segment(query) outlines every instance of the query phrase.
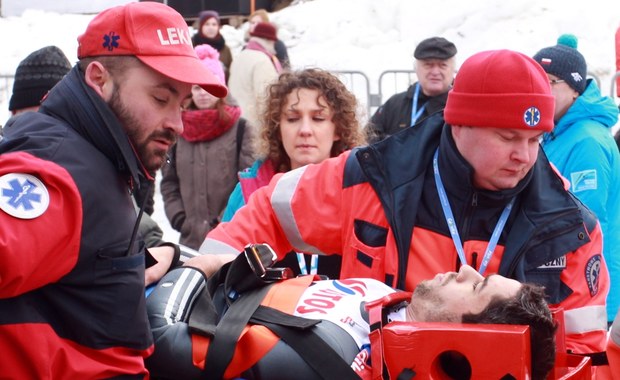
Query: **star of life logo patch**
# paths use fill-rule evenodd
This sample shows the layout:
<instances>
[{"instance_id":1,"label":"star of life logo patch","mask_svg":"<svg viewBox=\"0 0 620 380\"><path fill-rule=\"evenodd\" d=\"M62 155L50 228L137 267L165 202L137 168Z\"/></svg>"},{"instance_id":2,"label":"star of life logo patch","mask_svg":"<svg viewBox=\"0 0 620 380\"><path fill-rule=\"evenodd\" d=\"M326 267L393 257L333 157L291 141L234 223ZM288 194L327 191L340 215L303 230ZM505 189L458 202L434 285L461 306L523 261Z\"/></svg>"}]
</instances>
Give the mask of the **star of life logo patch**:
<instances>
[{"instance_id":1,"label":"star of life logo patch","mask_svg":"<svg viewBox=\"0 0 620 380\"><path fill-rule=\"evenodd\" d=\"M597 190L597 170L593 169L570 173L570 177L571 187L573 193L589 190Z\"/></svg>"},{"instance_id":2,"label":"star of life logo patch","mask_svg":"<svg viewBox=\"0 0 620 380\"><path fill-rule=\"evenodd\" d=\"M103 36L104 41L103 46L105 48L109 51L113 51L114 49L119 47L119 45L118 41L119 41L121 37L114 32L113 31Z\"/></svg>"},{"instance_id":3,"label":"star of life logo patch","mask_svg":"<svg viewBox=\"0 0 620 380\"><path fill-rule=\"evenodd\" d=\"M595 296L598 292L599 288L599 282L601 267L601 254L593 256L589 259L586 265L585 270L585 277L591 296Z\"/></svg>"},{"instance_id":4,"label":"star of life logo patch","mask_svg":"<svg viewBox=\"0 0 620 380\"><path fill-rule=\"evenodd\" d=\"M537 107L532 106L527 109L524 113L523 117L526 124L527 125L531 127L535 127L539 123L541 118L540 111Z\"/></svg>"},{"instance_id":5,"label":"star of life logo patch","mask_svg":"<svg viewBox=\"0 0 620 380\"><path fill-rule=\"evenodd\" d=\"M49 194L43 182L31 175L22 173L10 173L0 176L0 210L1 210L14 217L22 219L33 219L43 214L47 209L49 205Z\"/></svg>"}]
</instances>

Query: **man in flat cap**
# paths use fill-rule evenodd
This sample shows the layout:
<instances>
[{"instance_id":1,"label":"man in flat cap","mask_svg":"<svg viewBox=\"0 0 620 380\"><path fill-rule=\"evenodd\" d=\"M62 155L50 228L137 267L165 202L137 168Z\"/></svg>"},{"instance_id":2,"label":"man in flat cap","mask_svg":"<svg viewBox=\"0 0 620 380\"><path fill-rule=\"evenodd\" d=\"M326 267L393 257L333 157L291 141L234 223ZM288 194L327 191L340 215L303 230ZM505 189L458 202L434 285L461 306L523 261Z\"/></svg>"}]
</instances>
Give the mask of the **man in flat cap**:
<instances>
[{"instance_id":1,"label":"man in flat cap","mask_svg":"<svg viewBox=\"0 0 620 380\"><path fill-rule=\"evenodd\" d=\"M370 143L379 141L406 128L414 125L426 117L444 108L446 103L447 95L454 78L456 62L455 56L457 52L456 45L442 37L430 37L420 42L414 51L415 65L415 70L419 81L412 85L404 92L398 93L389 98L373 115L366 129L368 139Z\"/></svg>"}]
</instances>

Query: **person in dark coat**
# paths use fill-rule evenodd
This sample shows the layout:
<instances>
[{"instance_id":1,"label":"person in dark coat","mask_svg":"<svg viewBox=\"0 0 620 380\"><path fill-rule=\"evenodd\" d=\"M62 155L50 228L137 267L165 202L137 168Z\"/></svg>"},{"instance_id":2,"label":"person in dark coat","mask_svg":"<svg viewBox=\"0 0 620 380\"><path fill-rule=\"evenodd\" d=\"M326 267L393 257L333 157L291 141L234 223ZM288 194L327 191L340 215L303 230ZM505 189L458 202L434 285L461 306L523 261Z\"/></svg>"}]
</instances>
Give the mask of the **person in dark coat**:
<instances>
[{"instance_id":1,"label":"person in dark coat","mask_svg":"<svg viewBox=\"0 0 620 380\"><path fill-rule=\"evenodd\" d=\"M376 111L366 128L368 143L376 142L407 128L413 126L428 116L444 108L446 103L448 91L451 87L455 73L457 48L453 43L441 37L431 37L420 42L417 46L414 53L415 61L415 70L419 81L409 87L407 91L395 94Z\"/></svg>"}]
</instances>

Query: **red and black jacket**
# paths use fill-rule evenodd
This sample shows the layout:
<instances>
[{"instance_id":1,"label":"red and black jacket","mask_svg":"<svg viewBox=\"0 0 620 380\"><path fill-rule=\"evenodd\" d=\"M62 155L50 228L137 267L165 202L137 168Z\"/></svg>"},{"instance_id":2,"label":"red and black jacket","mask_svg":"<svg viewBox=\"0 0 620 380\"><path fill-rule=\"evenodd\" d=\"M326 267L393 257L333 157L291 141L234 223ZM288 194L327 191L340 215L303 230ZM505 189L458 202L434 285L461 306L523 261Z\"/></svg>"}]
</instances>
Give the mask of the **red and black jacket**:
<instances>
[{"instance_id":1,"label":"red and black jacket","mask_svg":"<svg viewBox=\"0 0 620 380\"><path fill-rule=\"evenodd\" d=\"M514 189L494 192L476 189L471 182L473 169L459 153L440 112L429 117L422 123L375 144L349 152L315 165L309 165L274 177L269 185L256 191L246 206L240 209L230 223L222 223L208 235L201 248L204 253L237 253L249 242L258 241L270 244L277 253L291 251L321 254L338 254L342 256L341 278L363 277L377 279L392 287L412 291L419 282L440 273L457 270L460 264L439 200L433 177L432 157L439 148L439 166L463 245L467 262L477 268L500 214L511 198L516 197L515 205L506 223L485 273L496 273L521 281L545 285L551 306L564 308L568 317L566 325L567 347L578 354L604 351L606 329L605 301L609 288L609 277L602 253L602 235L600 225L592 212L566 190L562 178L555 172L542 151L530 172Z\"/></svg>"},{"instance_id":2,"label":"red and black jacket","mask_svg":"<svg viewBox=\"0 0 620 380\"><path fill-rule=\"evenodd\" d=\"M143 378L148 375L142 360L152 352L152 339L146 314L144 291L145 249L142 243L130 244L136 216L130 193L131 184L137 184L142 167L118 120L101 98L85 82L77 65L50 93L39 112L20 115L6 131L5 138L0 145L0 177L24 172L38 178L49 193L49 205L41 215L32 219L19 219L0 210L0 353L0 377L49 379L68 378L101 378L130 377Z\"/></svg>"}]
</instances>

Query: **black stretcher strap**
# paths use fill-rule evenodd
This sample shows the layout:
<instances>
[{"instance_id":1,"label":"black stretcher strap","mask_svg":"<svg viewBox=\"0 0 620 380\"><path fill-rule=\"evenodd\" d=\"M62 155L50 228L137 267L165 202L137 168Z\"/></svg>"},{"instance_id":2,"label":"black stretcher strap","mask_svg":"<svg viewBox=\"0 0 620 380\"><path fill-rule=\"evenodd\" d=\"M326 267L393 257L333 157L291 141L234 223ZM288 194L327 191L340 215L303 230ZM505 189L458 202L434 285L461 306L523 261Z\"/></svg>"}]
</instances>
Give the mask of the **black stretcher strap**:
<instances>
[{"instance_id":1,"label":"black stretcher strap","mask_svg":"<svg viewBox=\"0 0 620 380\"><path fill-rule=\"evenodd\" d=\"M271 286L265 286L242 296L233 303L222 317L217 326L208 348L203 375L203 379L222 379L225 371L233 357L235 348L241 333L267 293Z\"/></svg>"},{"instance_id":2,"label":"black stretcher strap","mask_svg":"<svg viewBox=\"0 0 620 380\"><path fill-rule=\"evenodd\" d=\"M189 327L191 333L209 337L213 337L216 331L217 322L219 317L211 297L207 289L203 289L200 295L194 304L188 323Z\"/></svg>"},{"instance_id":3,"label":"black stretcher strap","mask_svg":"<svg viewBox=\"0 0 620 380\"><path fill-rule=\"evenodd\" d=\"M577 355L587 356L591 358L592 362L591 361L592 366L601 366L608 365L609 363L606 353L607 352L599 352L595 353L583 354L579 354Z\"/></svg>"},{"instance_id":4,"label":"black stretcher strap","mask_svg":"<svg viewBox=\"0 0 620 380\"><path fill-rule=\"evenodd\" d=\"M261 306L256 312L262 318L255 320L262 325L266 326L291 348L296 351L305 362L323 379L328 379L359 380L360 378L343 358L335 352L333 348L329 345L311 329L302 329L294 328L276 323L264 321L266 319L271 319L278 314L285 314L277 310L270 308Z\"/></svg>"},{"instance_id":5,"label":"black stretcher strap","mask_svg":"<svg viewBox=\"0 0 620 380\"><path fill-rule=\"evenodd\" d=\"M295 316L267 306L260 305L250 319L250 323L264 325L266 323L275 324L300 330L307 330L317 325L321 321L319 320L311 319Z\"/></svg>"},{"instance_id":6,"label":"black stretcher strap","mask_svg":"<svg viewBox=\"0 0 620 380\"><path fill-rule=\"evenodd\" d=\"M335 350L316 334L313 327L321 321L294 316L260 304L273 284L261 280L250 268L245 257L241 255L224 267L207 282L207 291L201 297L190 318L190 328L194 332L211 337L202 374L202 379L221 379L233 358L235 349L241 334L250 321L255 324L263 325L279 336L281 340L298 353L315 372L325 379L360 379L349 364L345 362ZM229 305L227 310L221 311L215 306L210 296L216 294L220 285ZM218 322L218 313L222 315Z\"/></svg>"}]
</instances>

